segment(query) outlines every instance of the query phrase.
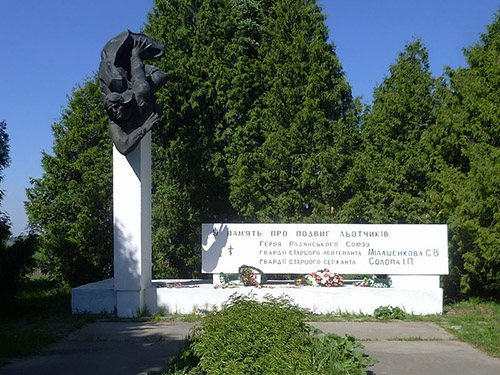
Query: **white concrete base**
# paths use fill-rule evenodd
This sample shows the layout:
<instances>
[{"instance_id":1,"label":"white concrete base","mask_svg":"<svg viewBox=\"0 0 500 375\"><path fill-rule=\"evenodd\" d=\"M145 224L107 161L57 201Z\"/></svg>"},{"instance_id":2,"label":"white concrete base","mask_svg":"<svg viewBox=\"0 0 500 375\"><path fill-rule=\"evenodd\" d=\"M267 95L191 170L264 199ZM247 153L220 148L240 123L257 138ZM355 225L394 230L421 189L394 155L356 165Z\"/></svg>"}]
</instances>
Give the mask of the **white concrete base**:
<instances>
[{"instance_id":1,"label":"white concrete base","mask_svg":"<svg viewBox=\"0 0 500 375\"><path fill-rule=\"evenodd\" d=\"M139 291L135 290L127 291L129 290L116 290L116 314L120 317L135 317L140 315L143 313L150 313L152 314L157 312L157 308L156 287L152 286L152 287Z\"/></svg>"},{"instance_id":2,"label":"white concrete base","mask_svg":"<svg viewBox=\"0 0 500 375\"><path fill-rule=\"evenodd\" d=\"M114 314L116 307L116 294L114 288L114 279L107 279L102 281L86 284L72 289L72 297L71 302L73 314L85 313L98 314L102 313L107 314Z\"/></svg>"},{"instance_id":3,"label":"white concrete base","mask_svg":"<svg viewBox=\"0 0 500 375\"><path fill-rule=\"evenodd\" d=\"M419 315L432 314L441 314L443 310L443 292L441 288L412 283L410 287L373 288L357 287L352 285L336 288L324 288L304 286L296 287L291 283L270 281L264 288L250 287L226 288L214 288L210 280L153 280L153 287L144 291L142 297L136 292L127 294L119 291L118 296L113 289L113 279L108 279L100 282L89 284L73 289L72 296L72 313L115 313L121 308L121 316L135 316L146 307L151 314L158 310L168 314L176 313L183 314L193 313L197 309L210 309L214 306L220 307L234 293L253 296L260 301L267 294L274 296L288 295L298 305L319 314L344 312L372 314L377 307L389 305L402 308L408 313ZM124 308L119 305L124 301L126 303ZM183 287L172 287L180 283Z\"/></svg>"},{"instance_id":4,"label":"white concrete base","mask_svg":"<svg viewBox=\"0 0 500 375\"><path fill-rule=\"evenodd\" d=\"M443 310L443 290L439 288L374 288L356 287L352 285L335 288L327 288L304 286L296 287L292 284L275 283L269 282L264 288L246 287L215 289L210 281L203 283L199 281L177 280L190 288L161 287L157 289L158 303L158 308L168 314L175 313L186 314L191 313L198 309L209 309L213 306L219 306L235 293L253 296L260 301L267 294L277 297L284 294L288 295L298 305L319 314L342 312L372 314L377 307L389 305L402 308L408 313L419 315L432 314L441 314ZM155 280L153 284L160 284L165 283L169 286L173 285L173 280Z\"/></svg>"},{"instance_id":5,"label":"white concrete base","mask_svg":"<svg viewBox=\"0 0 500 375\"><path fill-rule=\"evenodd\" d=\"M392 287L396 288L409 289L434 289L440 287L440 275L389 275L392 282Z\"/></svg>"},{"instance_id":6,"label":"white concrete base","mask_svg":"<svg viewBox=\"0 0 500 375\"><path fill-rule=\"evenodd\" d=\"M107 279L97 282L83 285L72 290L72 314L82 313L101 314L115 314L120 317L136 317L146 310L150 313L157 313L157 303L156 286L141 290L133 290L129 291L123 290L116 291L114 288L114 279Z\"/></svg>"}]
</instances>

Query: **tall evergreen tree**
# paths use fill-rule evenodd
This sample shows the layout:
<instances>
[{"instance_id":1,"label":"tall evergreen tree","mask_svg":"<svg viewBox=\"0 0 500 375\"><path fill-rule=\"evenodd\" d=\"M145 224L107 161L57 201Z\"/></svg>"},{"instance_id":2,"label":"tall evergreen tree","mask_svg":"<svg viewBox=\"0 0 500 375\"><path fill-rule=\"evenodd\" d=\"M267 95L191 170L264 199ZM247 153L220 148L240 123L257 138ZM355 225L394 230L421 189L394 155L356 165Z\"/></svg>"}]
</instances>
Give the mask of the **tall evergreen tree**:
<instances>
[{"instance_id":1,"label":"tall evergreen tree","mask_svg":"<svg viewBox=\"0 0 500 375\"><path fill-rule=\"evenodd\" d=\"M339 216L345 221L369 223L425 223L434 221L431 207L426 196L430 170L429 159L424 146L423 137L425 130L434 123L437 104L435 97L436 83L430 72L427 50L419 39L407 45L394 64L389 69L390 73L374 91L372 106L367 108L363 116L361 125L363 145L356 157L355 167L349 172L349 184L355 196L343 207Z\"/></svg>"},{"instance_id":2,"label":"tall evergreen tree","mask_svg":"<svg viewBox=\"0 0 500 375\"><path fill-rule=\"evenodd\" d=\"M228 154L231 190L230 198L234 206L246 220L294 222L299 221L332 221L331 208L342 203L341 182L350 162L350 155L358 145L357 107L343 73L333 45L327 41L328 37L324 16L315 1L289 1L263 2L262 34L257 58L260 63L262 94L249 112L248 120L237 129L237 134L244 142L233 141Z\"/></svg>"},{"instance_id":3,"label":"tall evergreen tree","mask_svg":"<svg viewBox=\"0 0 500 375\"><path fill-rule=\"evenodd\" d=\"M170 1L157 1L144 31L166 45L166 55L159 65L171 77L165 88L158 94L158 101L164 109L165 126L153 129L153 182L154 186L153 207L153 245L154 271L157 276L170 277L191 276L199 271L201 254L200 247L200 226L202 222L234 220L235 214L229 203L226 165L221 155L223 148L227 122L237 118L239 106L243 114L250 100L246 99L247 85L252 84L253 77L245 77L243 72L248 69L244 62L252 42L244 33L252 34L252 2L248 2L248 8L241 9L225 1L174 0Z\"/></svg>"},{"instance_id":4,"label":"tall evergreen tree","mask_svg":"<svg viewBox=\"0 0 500 375\"><path fill-rule=\"evenodd\" d=\"M97 82L89 79L81 86L75 89L59 122L52 126L54 138L53 155L43 152L42 161L44 172L42 177L31 181L32 187L27 190L26 208L31 227L41 234L40 249L42 267L55 277L73 286L92 281L96 281L110 276L112 268L112 207L111 203L112 185L111 143L106 131L108 120L103 108L101 96Z\"/></svg>"},{"instance_id":5,"label":"tall evergreen tree","mask_svg":"<svg viewBox=\"0 0 500 375\"><path fill-rule=\"evenodd\" d=\"M332 220L330 207L338 204L342 193L338 183L349 164L350 154L357 144L357 116L356 107L334 51L334 46L329 44L323 16L315 1L289 0L272 1L252 0L157 0L144 31L166 45L167 51L160 67L171 76L171 84L159 94L159 100L165 111L165 127L154 129L154 251L156 271L171 276L193 269L199 258L199 225L203 221L254 220L269 221Z\"/></svg>"},{"instance_id":6,"label":"tall evergreen tree","mask_svg":"<svg viewBox=\"0 0 500 375\"><path fill-rule=\"evenodd\" d=\"M432 193L435 201L441 209L441 214L448 223L451 236L450 255L452 262L451 274L448 282L449 294L454 290L470 295L490 294L497 295L500 291L500 62L500 15L497 13L493 22L481 37L480 42L465 51L467 67L454 70L448 69L449 90L443 90L443 107L439 114L437 125L429 135L437 166L436 185Z\"/></svg>"}]
</instances>

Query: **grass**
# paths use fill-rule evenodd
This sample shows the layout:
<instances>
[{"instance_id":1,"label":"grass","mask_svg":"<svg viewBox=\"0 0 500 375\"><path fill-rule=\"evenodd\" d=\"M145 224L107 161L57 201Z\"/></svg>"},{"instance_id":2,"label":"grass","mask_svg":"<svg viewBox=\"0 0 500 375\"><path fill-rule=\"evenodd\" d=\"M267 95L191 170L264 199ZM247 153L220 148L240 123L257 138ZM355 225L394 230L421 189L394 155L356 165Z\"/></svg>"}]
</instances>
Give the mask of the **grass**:
<instances>
[{"instance_id":1,"label":"grass","mask_svg":"<svg viewBox=\"0 0 500 375\"><path fill-rule=\"evenodd\" d=\"M406 314L399 318L406 321L419 322L434 322L455 336L458 340L469 343L481 350L492 356L500 358L500 302L486 301L478 299L472 299L467 301L457 303L446 306L443 314L421 315ZM382 319L373 315L360 313L351 313L343 311L337 311L326 314L307 314L307 321L312 322L333 322L337 321L364 322L372 322L391 321L391 319ZM203 317L196 314L174 314L165 316L156 315L154 319L165 321L189 321L191 322L202 321ZM418 338L407 338L401 341L422 341ZM385 315L390 317L390 313Z\"/></svg>"},{"instance_id":2,"label":"grass","mask_svg":"<svg viewBox=\"0 0 500 375\"><path fill-rule=\"evenodd\" d=\"M200 322L204 319L202 318L206 315L203 315L193 313L189 314L180 314L176 313L172 314L168 314L166 315L158 313L153 315L152 320L156 321L179 322Z\"/></svg>"},{"instance_id":3,"label":"grass","mask_svg":"<svg viewBox=\"0 0 500 375\"><path fill-rule=\"evenodd\" d=\"M443 314L423 315L425 316L417 315L407 314L399 318L406 321L421 321L434 322L455 336L458 340L469 343L481 350L492 356L500 358L500 302L486 301L478 299L470 299L470 300L457 303L446 306ZM312 322L325 321L348 321L371 322L381 322L375 316L364 314L351 314L343 312L318 315L309 315L308 320ZM402 341L420 341L419 338L406 338Z\"/></svg>"},{"instance_id":4,"label":"grass","mask_svg":"<svg viewBox=\"0 0 500 375\"><path fill-rule=\"evenodd\" d=\"M476 347L495 357L500 357L500 303L489 301L483 301L476 299L471 300L458 303L447 307L447 311L440 319L436 319L436 322L449 332L456 336L459 340L470 343Z\"/></svg>"},{"instance_id":5,"label":"grass","mask_svg":"<svg viewBox=\"0 0 500 375\"><path fill-rule=\"evenodd\" d=\"M11 359L35 354L45 347L68 335L72 331L83 326L96 318L88 316L71 314L71 288L63 287L43 276L37 278L27 278L23 280L21 288L18 294L12 297L3 297L0 307L0 367L8 363Z\"/></svg>"}]
</instances>

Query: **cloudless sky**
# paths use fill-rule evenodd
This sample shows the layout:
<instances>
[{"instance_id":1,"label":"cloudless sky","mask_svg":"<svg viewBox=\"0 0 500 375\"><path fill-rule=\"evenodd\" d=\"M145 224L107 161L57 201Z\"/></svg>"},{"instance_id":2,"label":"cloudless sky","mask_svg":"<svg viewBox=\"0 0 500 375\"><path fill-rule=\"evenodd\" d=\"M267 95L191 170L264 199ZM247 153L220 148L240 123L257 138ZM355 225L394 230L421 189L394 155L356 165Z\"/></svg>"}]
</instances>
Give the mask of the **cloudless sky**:
<instances>
[{"instance_id":1,"label":"cloudless sky","mask_svg":"<svg viewBox=\"0 0 500 375\"><path fill-rule=\"evenodd\" d=\"M73 89L96 72L100 61L100 51L107 41L125 29L140 31L153 5L153 0L0 0L0 121L5 119L10 140L11 165L5 172L5 178L0 188L6 192L1 208L11 217L13 234L17 235L26 230L27 221L24 209L25 189L30 186L30 178L40 178L43 172L40 164L42 151L51 153L53 140L51 125L59 119ZM445 65L455 68L466 65L462 50L478 42L480 36L492 22L500 4L499 0L320 0L332 41L337 47L336 51L355 96L361 96L364 103L370 103L373 88L380 83L407 43L420 37L428 49L432 73L437 77L442 74Z\"/></svg>"}]
</instances>

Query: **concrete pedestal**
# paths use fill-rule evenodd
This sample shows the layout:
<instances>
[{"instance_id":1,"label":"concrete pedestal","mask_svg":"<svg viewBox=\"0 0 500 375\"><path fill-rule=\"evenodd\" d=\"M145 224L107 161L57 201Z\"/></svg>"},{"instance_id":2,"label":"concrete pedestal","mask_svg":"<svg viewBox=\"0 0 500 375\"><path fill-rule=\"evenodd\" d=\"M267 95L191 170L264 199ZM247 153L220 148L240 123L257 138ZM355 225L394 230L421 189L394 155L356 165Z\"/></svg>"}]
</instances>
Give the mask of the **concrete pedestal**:
<instances>
[{"instance_id":1,"label":"concrete pedestal","mask_svg":"<svg viewBox=\"0 0 500 375\"><path fill-rule=\"evenodd\" d=\"M72 289L71 305L73 314L87 313L94 314L114 314L116 307L116 293L114 287L114 279L107 279L102 281L86 284Z\"/></svg>"},{"instance_id":2,"label":"concrete pedestal","mask_svg":"<svg viewBox=\"0 0 500 375\"><path fill-rule=\"evenodd\" d=\"M152 284L151 205L151 133L149 132L143 138L138 146L125 157L113 146L113 208L114 230L114 279L89 284L73 289L72 294L72 312L77 313L87 312L92 313L116 313L120 317L134 317L145 311L154 314L157 310L156 288Z\"/></svg>"},{"instance_id":3,"label":"concrete pedestal","mask_svg":"<svg viewBox=\"0 0 500 375\"><path fill-rule=\"evenodd\" d=\"M277 297L287 294L296 304L317 314L338 313L342 312L372 314L377 307L389 305L402 308L406 312L418 315L433 314L441 314L443 310L443 292L441 288L428 285L416 284L387 288L373 288L357 287L350 285L328 288L305 286L296 287L291 282L269 281L264 288L253 287L223 288L214 289L210 280L154 280L153 282L161 286L166 285L157 289L158 307L166 314L178 313L183 314L188 314L200 309L209 311L215 306L219 308L234 294L250 296L258 300L263 300L267 294ZM175 287L176 284L182 284L182 288Z\"/></svg>"},{"instance_id":4,"label":"concrete pedestal","mask_svg":"<svg viewBox=\"0 0 500 375\"><path fill-rule=\"evenodd\" d=\"M151 233L151 134L149 131L144 137L138 146L126 156L119 153L114 146L113 151L113 189L114 243L114 288L116 292L116 307L117 315L121 317L129 317L138 315L145 307L150 312L156 312L156 296L152 296L156 289L152 288Z\"/></svg>"},{"instance_id":5,"label":"concrete pedestal","mask_svg":"<svg viewBox=\"0 0 500 375\"><path fill-rule=\"evenodd\" d=\"M265 288L250 287L222 288L215 289L210 280L153 280L153 287L158 287L154 294L158 307L166 314L178 313L183 314L189 314L199 309L204 310L210 310L214 306L219 308L232 294L248 295L261 301L265 295L269 294L275 297L286 295L293 299L296 304L313 312L321 314L342 312L372 314L377 307L389 305L402 308L408 313L419 315L432 314L441 314L443 310L443 290L435 285L436 277L429 277L427 282L419 278L418 283L405 283L401 281L411 281L401 276L399 286L388 288L372 288L356 287L349 285L339 288L325 288L304 286L296 287L291 282L270 281ZM112 313L115 297L112 280L105 280L98 283L89 284L73 289L73 306L73 313L84 312L96 313L105 312ZM175 286L181 284L181 289Z\"/></svg>"}]
</instances>

